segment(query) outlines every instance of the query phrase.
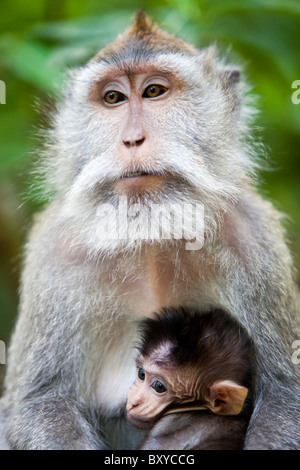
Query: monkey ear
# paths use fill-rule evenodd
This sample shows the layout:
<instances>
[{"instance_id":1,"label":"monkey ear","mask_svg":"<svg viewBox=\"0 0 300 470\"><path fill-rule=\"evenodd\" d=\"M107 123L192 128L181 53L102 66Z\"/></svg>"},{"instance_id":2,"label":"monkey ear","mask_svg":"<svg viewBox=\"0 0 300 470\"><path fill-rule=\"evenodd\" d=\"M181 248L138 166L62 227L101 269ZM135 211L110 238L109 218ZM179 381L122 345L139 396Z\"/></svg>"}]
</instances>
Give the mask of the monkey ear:
<instances>
[{"instance_id":1,"label":"monkey ear","mask_svg":"<svg viewBox=\"0 0 300 470\"><path fill-rule=\"evenodd\" d=\"M234 87L240 80L240 71L237 69L226 69L224 72L224 79L227 84L232 87Z\"/></svg>"},{"instance_id":2,"label":"monkey ear","mask_svg":"<svg viewBox=\"0 0 300 470\"><path fill-rule=\"evenodd\" d=\"M218 70L222 85L226 90L235 91L236 88L240 80L241 72L237 68L231 67L226 67L224 68L222 67Z\"/></svg>"},{"instance_id":3,"label":"monkey ear","mask_svg":"<svg viewBox=\"0 0 300 470\"><path fill-rule=\"evenodd\" d=\"M243 407L248 391L248 389L239 385L232 381L228 380L221 381L215 382L210 386L209 390L209 394L207 407L213 412L217 414L230 415L236 415L240 413Z\"/></svg>"},{"instance_id":4,"label":"monkey ear","mask_svg":"<svg viewBox=\"0 0 300 470\"><path fill-rule=\"evenodd\" d=\"M240 71L235 68L231 68L227 67L221 71L221 80L222 86L225 91L228 95L228 99L231 105L231 111L237 113L240 109L241 101L240 92L238 86L240 79Z\"/></svg>"}]
</instances>

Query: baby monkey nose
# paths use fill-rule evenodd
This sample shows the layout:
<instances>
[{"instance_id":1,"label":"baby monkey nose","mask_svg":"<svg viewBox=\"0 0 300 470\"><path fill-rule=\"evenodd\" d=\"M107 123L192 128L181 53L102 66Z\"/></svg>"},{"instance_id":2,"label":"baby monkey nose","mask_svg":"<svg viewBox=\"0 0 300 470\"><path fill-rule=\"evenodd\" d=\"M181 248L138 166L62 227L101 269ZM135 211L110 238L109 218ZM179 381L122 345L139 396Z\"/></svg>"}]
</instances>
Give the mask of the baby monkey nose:
<instances>
[{"instance_id":1,"label":"baby monkey nose","mask_svg":"<svg viewBox=\"0 0 300 470\"><path fill-rule=\"evenodd\" d=\"M126 408L128 412L129 412L136 408L143 403L143 396L140 394L135 392L134 390L130 389L128 396L128 398Z\"/></svg>"},{"instance_id":2,"label":"baby monkey nose","mask_svg":"<svg viewBox=\"0 0 300 470\"><path fill-rule=\"evenodd\" d=\"M126 408L127 412L131 412L134 409L138 407L140 403L138 402L128 402L126 406Z\"/></svg>"}]
</instances>

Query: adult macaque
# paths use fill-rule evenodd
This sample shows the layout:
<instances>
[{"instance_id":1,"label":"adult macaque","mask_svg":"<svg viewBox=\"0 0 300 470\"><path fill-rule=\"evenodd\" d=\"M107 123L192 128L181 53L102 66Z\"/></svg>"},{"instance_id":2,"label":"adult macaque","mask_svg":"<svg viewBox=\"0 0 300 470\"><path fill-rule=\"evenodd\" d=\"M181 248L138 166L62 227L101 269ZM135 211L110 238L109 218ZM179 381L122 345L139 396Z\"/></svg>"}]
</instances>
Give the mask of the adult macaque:
<instances>
[{"instance_id":1,"label":"adult macaque","mask_svg":"<svg viewBox=\"0 0 300 470\"><path fill-rule=\"evenodd\" d=\"M207 410L220 415L239 415L236 419L211 420L213 435L209 429L209 416L205 413L197 413L197 417L189 414L188 418L175 419L175 430L172 425L173 419L164 421L165 427L160 422L143 444L143 449L165 448L170 449L188 449L191 444L193 449L242 449L249 413L241 414L248 391L252 370L251 363L254 359L252 355L251 344L247 334L224 312L217 310L200 315L191 310L179 309L165 309L154 318L143 320L140 330L141 338L138 348L139 354L136 361L137 369L136 379L128 393L126 409L128 420L138 427L145 428L162 416L194 410ZM186 433L186 426L194 428L192 433ZM184 422L184 433L180 432Z\"/></svg>"},{"instance_id":2,"label":"adult macaque","mask_svg":"<svg viewBox=\"0 0 300 470\"><path fill-rule=\"evenodd\" d=\"M249 333L255 348L255 376L254 409L245 440L246 449L294 449L299 447L300 423L299 369L291 361L291 345L299 336L298 297L291 260L280 224L280 216L273 207L259 196L252 180L253 170L256 165L255 146L250 137L249 125L252 111L244 100L238 72L217 59L213 49L199 50L159 29L142 13L138 13L131 27L113 43L102 50L85 66L72 73L53 119L43 157L46 184L52 199L47 208L37 216L26 245L19 317L9 350L3 405L7 417L6 436L13 449L85 449L138 446L138 442L128 443L110 428L111 416L122 427L122 408L135 375L134 343L139 321L164 307L179 306L205 311L221 308L239 321ZM170 205L185 209L182 219L170 224L175 236L159 237L161 217L151 217L151 232L147 223L154 203L163 207ZM186 242L201 239L198 233L203 228L200 223L195 234L192 208L202 204L205 210L203 249L195 250ZM110 436L120 439L113 445ZM182 236L178 230L179 221L182 225ZM124 213L124 199L129 210Z\"/></svg>"}]
</instances>

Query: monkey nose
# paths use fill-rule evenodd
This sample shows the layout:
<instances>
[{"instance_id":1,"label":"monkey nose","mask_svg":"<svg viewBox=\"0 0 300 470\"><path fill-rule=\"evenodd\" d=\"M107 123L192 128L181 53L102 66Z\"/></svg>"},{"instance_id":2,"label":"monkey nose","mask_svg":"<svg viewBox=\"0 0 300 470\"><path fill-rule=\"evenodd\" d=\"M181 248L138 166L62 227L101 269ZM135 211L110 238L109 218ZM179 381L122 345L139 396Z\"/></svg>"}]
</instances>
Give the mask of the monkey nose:
<instances>
[{"instance_id":1,"label":"monkey nose","mask_svg":"<svg viewBox=\"0 0 300 470\"><path fill-rule=\"evenodd\" d=\"M126 409L130 412L131 411L139 406L143 403L143 399L140 397L135 397L129 401L127 401Z\"/></svg>"},{"instance_id":2,"label":"monkey nose","mask_svg":"<svg viewBox=\"0 0 300 470\"><path fill-rule=\"evenodd\" d=\"M123 144L124 144L126 148L135 148L140 146L144 143L145 139L145 137L143 136L140 137L135 139L136 138L131 139L129 138L125 140L123 140Z\"/></svg>"},{"instance_id":3,"label":"monkey nose","mask_svg":"<svg viewBox=\"0 0 300 470\"><path fill-rule=\"evenodd\" d=\"M140 404L136 403L138 404L132 403L127 403L126 407L126 411L129 412L130 412L134 409Z\"/></svg>"}]
</instances>

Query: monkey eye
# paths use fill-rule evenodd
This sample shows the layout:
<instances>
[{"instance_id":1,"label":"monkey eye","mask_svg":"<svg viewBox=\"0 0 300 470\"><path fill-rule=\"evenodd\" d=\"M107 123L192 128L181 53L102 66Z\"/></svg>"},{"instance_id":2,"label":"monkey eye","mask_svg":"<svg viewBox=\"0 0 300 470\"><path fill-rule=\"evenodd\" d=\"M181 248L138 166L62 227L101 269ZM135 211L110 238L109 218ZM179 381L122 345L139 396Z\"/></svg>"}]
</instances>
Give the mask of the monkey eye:
<instances>
[{"instance_id":1,"label":"monkey eye","mask_svg":"<svg viewBox=\"0 0 300 470\"><path fill-rule=\"evenodd\" d=\"M152 388L158 393L164 393L166 391L166 387L159 381L158 380L153 383Z\"/></svg>"},{"instance_id":2,"label":"monkey eye","mask_svg":"<svg viewBox=\"0 0 300 470\"><path fill-rule=\"evenodd\" d=\"M144 370L140 367L138 370L138 378L142 381L146 380L145 379L145 375L146 375Z\"/></svg>"},{"instance_id":3,"label":"monkey eye","mask_svg":"<svg viewBox=\"0 0 300 470\"><path fill-rule=\"evenodd\" d=\"M143 95L141 95L145 98L154 98L159 96L165 93L165 92L169 90L165 87L161 85L157 85L153 84L154 85L149 85L144 91Z\"/></svg>"},{"instance_id":4,"label":"monkey eye","mask_svg":"<svg viewBox=\"0 0 300 470\"><path fill-rule=\"evenodd\" d=\"M106 103L111 104L116 104L120 102L124 101L127 99L125 95L123 93L116 91L112 90L110 91L109 91L105 94L103 99Z\"/></svg>"}]
</instances>

